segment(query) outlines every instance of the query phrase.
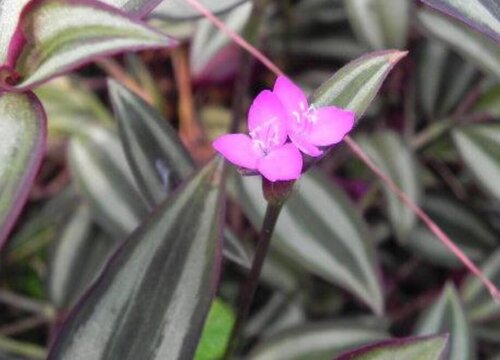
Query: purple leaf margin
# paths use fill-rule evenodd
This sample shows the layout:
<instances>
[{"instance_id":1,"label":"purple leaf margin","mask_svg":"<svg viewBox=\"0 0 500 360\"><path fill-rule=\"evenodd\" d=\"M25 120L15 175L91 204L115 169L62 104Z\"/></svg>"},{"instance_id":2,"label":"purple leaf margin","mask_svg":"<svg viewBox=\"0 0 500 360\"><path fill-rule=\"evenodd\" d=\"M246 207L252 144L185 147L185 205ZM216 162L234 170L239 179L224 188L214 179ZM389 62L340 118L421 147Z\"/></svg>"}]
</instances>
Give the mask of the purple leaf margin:
<instances>
[{"instance_id":1,"label":"purple leaf margin","mask_svg":"<svg viewBox=\"0 0 500 360\"><path fill-rule=\"evenodd\" d=\"M473 19L469 17L458 9L452 6L449 1L439 0L420 0L420 1L433 8L449 16L457 19L474 29L486 35L491 38L496 42L500 44L500 33L483 24L477 22ZM491 10L491 14L500 22L500 2L497 0L476 0L481 2L489 10ZM464 0L467 2L471 0Z\"/></svg>"}]
</instances>

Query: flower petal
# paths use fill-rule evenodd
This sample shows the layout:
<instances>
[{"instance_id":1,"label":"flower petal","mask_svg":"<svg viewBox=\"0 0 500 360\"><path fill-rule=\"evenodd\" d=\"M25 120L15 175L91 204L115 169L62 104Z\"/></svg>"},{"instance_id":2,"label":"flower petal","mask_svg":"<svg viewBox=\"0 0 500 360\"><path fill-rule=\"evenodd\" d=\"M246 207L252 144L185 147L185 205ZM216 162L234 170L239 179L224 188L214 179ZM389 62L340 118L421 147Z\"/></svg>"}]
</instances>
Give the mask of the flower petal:
<instances>
[{"instance_id":1,"label":"flower petal","mask_svg":"<svg viewBox=\"0 0 500 360\"><path fill-rule=\"evenodd\" d=\"M273 146L280 146L285 143L287 135L285 122L287 115L286 111L278 97L269 90L264 90L255 98L249 110L248 119L248 127L250 131L255 133L254 138L263 140L267 145L269 138L275 138Z\"/></svg>"},{"instance_id":2,"label":"flower petal","mask_svg":"<svg viewBox=\"0 0 500 360\"><path fill-rule=\"evenodd\" d=\"M305 138L312 144L319 146L325 146L335 144L341 141L348 132L352 130L354 124L355 118L354 112L344 110L333 106L319 108L317 111L317 119Z\"/></svg>"},{"instance_id":3,"label":"flower petal","mask_svg":"<svg viewBox=\"0 0 500 360\"><path fill-rule=\"evenodd\" d=\"M323 152L322 150L318 149L318 147L313 144L309 139L302 135L297 133L293 134L294 133L290 133L289 136L293 144L304 153L310 156L315 157L316 157L322 154Z\"/></svg>"},{"instance_id":4,"label":"flower petal","mask_svg":"<svg viewBox=\"0 0 500 360\"><path fill-rule=\"evenodd\" d=\"M258 161L258 171L267 179L271 181L284 180L291 180L299 178L301 174L303 161L300 151L291 143L288 143L275 149Z\"/></svg>"},{"instance_id":5,"label":"flower petal","mask_svg":"<svg viewBox=\"0 0 500 360\"><path fill-rule=\"evenodd\" d=\"M265 155L255 147L250 137L244 134L227 134L219 137L212 144L216 151L217 151L229 161L234 164L242 167L255 170L259 159Z\"/></svg>"},{"instance_id":6,"label":"flower petal","mask_svg":"<svg viewBox=\"0 0 500 360\"><path fill-rule=\"evenodd\" d=\"M276 81L274 85L273 93L276 94L283 104L285 108L289 115L293 118L293 112L296 112L300 114L308 109L308 102L306 97L304 93L301 89L285 76L279 76Z\"/></svg>"}]
</instances>

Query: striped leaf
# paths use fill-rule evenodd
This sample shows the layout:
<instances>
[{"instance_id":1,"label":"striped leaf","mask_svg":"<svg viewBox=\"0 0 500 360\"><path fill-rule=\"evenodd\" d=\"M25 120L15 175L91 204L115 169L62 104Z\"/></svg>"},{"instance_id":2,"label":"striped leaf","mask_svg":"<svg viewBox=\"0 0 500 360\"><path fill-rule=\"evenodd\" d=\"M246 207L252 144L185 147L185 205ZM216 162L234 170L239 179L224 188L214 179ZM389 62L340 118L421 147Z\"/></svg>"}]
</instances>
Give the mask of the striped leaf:
<instances>
[{"instance_id":1,"label":"striped leaf","mask_svg":"<svg viewBox=\"0 0 500 360\"><path fill-rule=\"evenodd\" d=\"M102 234L95 225L88 207L81 204L66 220L58 229L56 239L53 245L49 264L48 291L52 303L58 308L67 308L73 304L100 272L106 259L116 243Z\"/></svg>"},{"instance_id":2,"label":"striped leaf","mask_svg":"<svg viewBox=\"0 0 500 360\"><path fill-rule=\"evenodd\" d=\"M338 320L329 322L313 323L305 325L300 325L275 334L268 339L262 342L253 350L249 356L249 360L278 360L331 359L342 352L370 342L383 339L389 337L381 330L375 329L363 326L346 323L342 324Z\"/></svg>"},{"instance_id":3,"label":"striped leaf","mask_svg":"<svg viewBox=\"0 0 500 360\"><path fill-rule=\"evenodd\" d=\"M445 286L441 295L437 300L420 318L414 333L421 335L428 335L440 333L450 333L450 359L457 360L473 360L477 358L473 336L464 310L454 285L450 283Z\"/></svg>"},{"instance_id":4,"label":"striped leaf","mask_svg":"<svg viewBox=\"0 0 500 360\"><path fill-rule=\"evenodd\" d=\"M136 95L116 81L110 80L108 84L111 100L119 126L120 135L125 153L140 190L152 206L163 200L172 189L194 172L194 162L182 144L175 130L170 125L157 111Z\"/></svg>"},{"instance_id":5,"label":"striped leaf","mask_svg":"<svg viewBox=\"0 0 500 360\"><path fill-rule=\"evenodd\" d=\"M62 73L67 72L96 58L125 51L131 51L176 45L176 41L158 32L142 22L130 18L122 11L94 0L35 0L26 7L21 16L18 31L19 36L16 55L15 70L21 77L21 81L13 87L17 89L27 89Z\"/></svg>"},{"instance_id":6,"label":"striped leaf","mask_svg":"<svg viewBox=\"0 0 500 360\"><path fill-rule=\"evenodd\" d=\"M437 335L439 336L417 337L413 337L388 340L366 346L356 350L344 354L336 358L335 360L394 360L398 359L413 360L443 360L447 359L447 352L448 335Z\"/></svg>"},{"instance_id":7,"label":"striped leaf","mask_svg":"<svg viewBox=\"0 0 500 360\"><path fill-rule=\"evenodd\" d=\"M378 315L383 312L383 303L382 290L377 275L377 267L374 247L369 238L367 226L346 195L327 178L319 172L312 170L303 176L297 186L298 191L286 202L278 220L271 245L307 270L334 284L341 286L354 294L369 306ZM260 228L264 215L266 204L262 196L260 178L256 177L242 178L236 191L240 204L255 227Z\"/></svg>"},{"instance_id":8,"label":"striped leaf","mask_svg":"<svg viewBox=\"0 0 500 360\"><path fill-rule=\"evenodd\" d=\"M429 195L424 198L422 206L425 211L436 223L447 234L453 239L456 245L470 257L473 261L480 261L486 257L497 245L496 236L489 228L482 218L466 207L462 203L443 196L431 196ZM463 263L445 246L423 225L419 224L409 235L409 240L405 245L426 261L450 268L463 268Z\"/></svg>"},{"instance_id":9,"label":"striped leaf","mask_svg":"<svg viewBox=\"0 0 500 360\"><path fill-rule=\"evenodd\" d=\"M498 199L500 199L500 189L498 185L498 179L500 179L500 125L477 125L475 126L470 126L455 130L453 133L453 139L459 151L467 166L472 172L483 187L487 191Z\"/></svg>"},{"instance_id":10,"label":"striped leaf","mask_svg":"<svg viewBox=\"0 0 500 360\"><path fill-rule=\"evenodd\" d=\"M72 174L84 198L91 208L97 222L112 235L121 238L125 237L138 226L141 221L149 212L149 208L139 191L127 162L117 135L111 131L104 128L94 126L89 128L82 134L71 139L69 147L69 163Z\"/></svg>"},{"instance_id":11,"label":"striped leaf","mask_svg":"<svg viewBox=\"0 0 500 360\"><path fill-rule=\"evenodd\" d=\"M458 19L464 22L468 25L480 31L500 43L500 3L495 0L469 0L465 1L461 0L420 0L428 5Z\"/></svg>"},{"instance_id":12,"label":"striped leaf","mask_svg":"<svg viewBox=\"0 0 500 360\"><path fill-rule=\"evenodd\" d=\"M417 174L417 165L413 155L409 148L398 135L398 134L392 131L385 131L376 133L370 136L364 135L357 138L359 144L368 155L377 163L378 167L394 181L413 201L419 201L420 189ZM401 203L398 197L386 187L383 188L388 205L388 214L392 224L399 239L403 240L411 229L415 223L416 218L414 212Z\"/></svg>"},{"instance_id":13,"label":"striped leaf","mask_svg":"<svg viewBox=\"0 0 500 360\"><path fill-rule=\"evenodd\" d=\"M500 48L496 42L477 33L463 24L432 11L426 9L418 10L417 18L426 30L434 37L446 43L455 50L462 56L477 65L484 72L500 78Z\"/></svg>"},{"instance_id":14,"label":"striped leaf","mask_svg":"<svg viewBox=\"0 0 500 360\"><path fill-rule=\"evenodd\" d=\"M223 219L221 188L222 167L220 162L212 162L200 171L171 197L160 205L152 215L117 251L98 280L68 318L52 347L48 359L52 360L61 359L83 360L192 359L195 352L199 338L217 286L220 257L220 244Z\"/></svg>"},{"instance_id":15,"label":"striped leaf","mask_svg":"<svg viewBox=\"0 0 500 360\"><path fill-rule=\"evenodd\" d=\"M225 51L231 52L231 47L235 46L228 35L220 31L209 19L200 19L197 23L190 50L190 63L191 73L197 78L203 78L213 76L213 72L219 72L226 73L232 68L226 63L222 67L220 59ZM220 17L230 29L241 34L249 19L252 9L252 2L248 2L236 7L226 14ZM238 71L238 61L233 61L236 67L234 70ZM237 50L235 53L239 54Z\"/></svg>"},{"instance_id":16,"label":"striped leaf","mask_svg":"<svg viewBox=\"0 0 500 360\"><path fill-rule=\"evenodd\" d=\"M500 304L496 303L477 277L470 275L465 279L461 292L462 298L467 309L467 313L470 320L479 323L484 323L489 320L497 322L500 317ZM485 262L481 269L487 277L491 279L498 286L500 286L500 250L496 250Z\"/></svg>"},{"instance_id":17,"label":"striped leaf","mask_svg":"<svg viewBox=\"0 0 500 360\"><path fill-rule=\"evenodd\" d=\"M407 53L395 50L387 50L369 53L347 64L338 71L328 80L315 90L311 96L310 103L318 107L333 105L356 112L358 121L366 110L377 93L386 77L397 62Z\"/></svg>"},{"instance_id":18,"label":"striped leaf","mask_svg":"<svg viewBox=\"0 0 500 360\"><path fill-rule=\"evenodd\" d=\"M18 94L0 93L0 132L1 136L0 147L0 248L1 248L12 228L25 202L44 154L46 131L46 116L37 98L32 93Z\"/></svg>"}]
</instances>

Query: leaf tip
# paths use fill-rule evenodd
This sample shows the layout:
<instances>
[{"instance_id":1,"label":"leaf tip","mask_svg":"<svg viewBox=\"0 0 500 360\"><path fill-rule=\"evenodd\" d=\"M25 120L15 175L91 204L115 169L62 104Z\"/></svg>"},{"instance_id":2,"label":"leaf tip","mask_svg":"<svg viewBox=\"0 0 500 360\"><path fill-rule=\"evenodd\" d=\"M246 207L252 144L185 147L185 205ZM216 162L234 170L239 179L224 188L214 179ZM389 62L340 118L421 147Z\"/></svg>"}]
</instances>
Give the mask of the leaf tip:
<instances>
[{"instance_id":1,"label":"leaf tip","mask_svg":"<svg viewBox=\"0 0 500 360\"><path fill-rule=\"evenodd\" d=\"M408 54L408 51L395 51L389 55L388 60L391 64L395 64L398 62Z\"/></svg>"}]
</instances>

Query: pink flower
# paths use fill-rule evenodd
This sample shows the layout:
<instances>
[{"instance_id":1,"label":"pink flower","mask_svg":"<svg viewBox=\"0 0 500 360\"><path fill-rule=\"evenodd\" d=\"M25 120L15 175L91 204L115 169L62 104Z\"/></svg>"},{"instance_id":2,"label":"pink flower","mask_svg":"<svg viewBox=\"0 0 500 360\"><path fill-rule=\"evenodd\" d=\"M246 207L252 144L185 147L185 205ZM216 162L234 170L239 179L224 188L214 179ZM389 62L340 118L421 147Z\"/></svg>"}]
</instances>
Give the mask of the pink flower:
<instances>
[{"instance_id":1,"label":"pink flower","mask_svg":"<svg viewBox=\"0 0 500 360\"><path fill-rule=\"evenodd\" d=\"M275 83L273 91L281 101L287 112L286 123L287 132L290 139L302 152L314 157L321 155L323 152L317 146L327 146L335 144L341 141L348 132L353 128L355 117L355 113L332 106L317 108L313 105L309 105L305 95L302 90L287 78L283 76L279 76Z\"/></svg>"},{"instance_id":2,"label":"pink flower","mask_svg":"<svg viewBox=\"0 0 500 360\"><path fill-rule=\"evenodd\" d=\"M245 134L231 134L223 135L216 139L213 144L214 148L228 160L234 164L247 169L257 170L267 179L271 181L296 179L300 176L302 169L302 156L299 150L291 143L286 143L287 137L287 131L286 120L288 116L284 106L278 97L272 91L264 90L254 100L249 110L248 119L249 136Z\"/></svg>"}]
</instances>

